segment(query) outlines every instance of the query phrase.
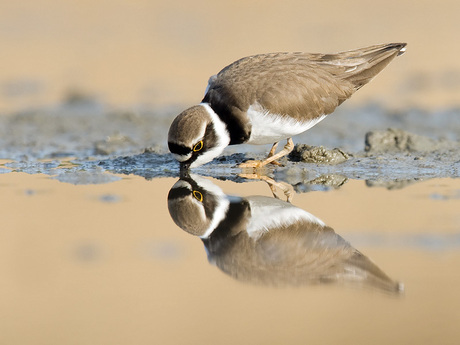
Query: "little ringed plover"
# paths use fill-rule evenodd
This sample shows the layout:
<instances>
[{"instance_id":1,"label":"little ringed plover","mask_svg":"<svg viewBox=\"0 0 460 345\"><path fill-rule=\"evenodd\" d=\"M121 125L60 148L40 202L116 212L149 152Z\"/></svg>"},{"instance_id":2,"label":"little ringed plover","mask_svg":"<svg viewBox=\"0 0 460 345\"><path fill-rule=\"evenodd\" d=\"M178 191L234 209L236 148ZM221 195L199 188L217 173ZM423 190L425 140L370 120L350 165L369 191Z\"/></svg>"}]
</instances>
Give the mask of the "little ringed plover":
<instances>
[{"instance_id":1,"label":"little ringed plover","mask_svg":"<svg viewBox=\"0 0 460 345\"><path fill-rule=\"evenodd\" d=\"M240 164L240 167L260 167L272 162L292 151L294 145L291 138L309 129L322 120L356 91L366 84L396 57L404 53L406 43L391 43L371 46L359 49L331 54L316 54L296 52L290 53L273 53L250 56L240 59L221 70L218 74L211 77L202 102L184 111L175 118L168 132L168 146L173 155L181 163L181 169L187 169L199 166L210 161L222 153L226 146L238 144L274 144L267 158L262 161L252 161ZM278 142L287 138L287 143L283 150L275 154Z\"/></svg>"}]
</instances>

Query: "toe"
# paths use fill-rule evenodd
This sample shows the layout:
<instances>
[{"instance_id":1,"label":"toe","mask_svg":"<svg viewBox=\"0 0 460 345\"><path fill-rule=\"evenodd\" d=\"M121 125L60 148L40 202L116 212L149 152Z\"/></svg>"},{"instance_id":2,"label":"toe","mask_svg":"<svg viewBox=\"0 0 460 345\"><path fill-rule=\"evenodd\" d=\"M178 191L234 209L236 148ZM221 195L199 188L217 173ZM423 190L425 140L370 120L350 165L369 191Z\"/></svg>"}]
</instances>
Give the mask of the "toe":
<instances>
[{"instance_id":1,"label":"toe","mask_svg":"<svg viewBox=\"0 0 460 345\"><path fill-rule=\"evenodd\" d=\"M240 166L237 167L242 168L257 168L261 166L261 161L254 160L251 160L244 162L238 165Z\"/></svg>"},{"instance_id":2,"label":"toe","mask_svg":"<svg viewBox=\"0 0 460 345\"><path fill-rule=\"evenodd\" d=\"M280 167L284 167L285 165L277 161L273 161L269 163Z\"/></svg>"}]
</instances>

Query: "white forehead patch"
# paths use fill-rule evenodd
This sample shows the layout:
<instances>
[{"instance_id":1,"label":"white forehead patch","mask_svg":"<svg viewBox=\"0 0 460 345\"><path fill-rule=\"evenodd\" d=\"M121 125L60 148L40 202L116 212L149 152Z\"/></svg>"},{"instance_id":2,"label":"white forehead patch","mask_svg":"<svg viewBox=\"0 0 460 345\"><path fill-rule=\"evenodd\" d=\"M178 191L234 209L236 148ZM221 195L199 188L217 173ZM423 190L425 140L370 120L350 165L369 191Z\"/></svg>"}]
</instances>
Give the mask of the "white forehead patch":
<instances>
[{"instance_id":1,"label":"white forehead patch","mask_svg":"<svg viewBox=\"0 0 460 345\"><path fill-rule=\"evenodd\" d=\"M184 162L191 158L192 154L190 153L186 155L182 155L174 153L172 153L173 157L178 161L180 162Z\"/></svg>"}]
</instances>

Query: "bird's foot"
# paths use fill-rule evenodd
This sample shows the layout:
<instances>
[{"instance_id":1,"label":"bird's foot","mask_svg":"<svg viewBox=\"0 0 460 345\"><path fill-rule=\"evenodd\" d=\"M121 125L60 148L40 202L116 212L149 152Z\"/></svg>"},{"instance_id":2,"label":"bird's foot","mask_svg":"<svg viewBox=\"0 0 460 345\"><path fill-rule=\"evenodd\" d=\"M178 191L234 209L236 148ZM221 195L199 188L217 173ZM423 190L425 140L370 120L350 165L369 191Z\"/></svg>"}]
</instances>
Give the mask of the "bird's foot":
<instances>
[{"instance_id":1,"label":"bird's foot","mask_svg":"<svg viewBox=\"0 0 460 345\"><path fill-rule=\"evenodd\" d=\"M278 144L278 142L274 144L268 155L266 159L262 161L250 160L240 164L238 167L241 168L253 168L257 169L262 167L270 163L279 166L285 166L276 160L285 156L291 152L294 148L294 144L291 137L289 138L284 148L279 152L275 154L276 149Z\"/></svg>"},{"instance_id":2,"label":"bird's foot","mask_svg":"<svg viewBox=\"0 0 460 345\"><path fill-rule=\"evenodd\" d=\"M284 164L280 163L277 161L268 161L270 162L255 160L249 160L247 161L242 163L237 166L240 168L244 168L242 169L251 168L260 168L265 166L268 164L272 164L276 166L283 167L284 167Z\"/></svg>"},{"instance_id":3,"label":"bird's foot","mask_svg":"<svg viewBox=\"0 0 460 345\"><path fill-rule=\"evenodd\" d=\"M259 168L263 166L262 163L262 161L258 160L249 160L247 161L242 163L237 166L240 168Z\"/></svg>"},{"instance_id":4,"label":"bird's foot","mask_svg":"<svg viewBox=\"0 0 460 345\"><path fill-rule=\"evenodd\" d=\"M278 182L271 178L267 176L256 173L251 174L239 174L239 178L240 177L253 180L261 180L266 182L269 186L274 197L280 199L277 193L277 188L279 188L283 193L286 199L286 201L291 202L293 198L296 193L292 185L285 182Z\"/></svg>"}]
</instances>

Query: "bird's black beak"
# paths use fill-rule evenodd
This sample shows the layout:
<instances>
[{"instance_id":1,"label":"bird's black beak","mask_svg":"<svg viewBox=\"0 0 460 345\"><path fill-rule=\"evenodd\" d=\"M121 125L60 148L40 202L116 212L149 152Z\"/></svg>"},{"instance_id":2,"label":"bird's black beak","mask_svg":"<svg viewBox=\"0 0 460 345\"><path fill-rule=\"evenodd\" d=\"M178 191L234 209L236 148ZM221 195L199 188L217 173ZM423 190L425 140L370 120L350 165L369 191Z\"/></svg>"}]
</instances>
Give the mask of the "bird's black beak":
<instances>
[{"instance_id":1,"label":"bird's black beak","mask_svg":"<svg viewBox=\"0 0 460 345\"><path fill-rule=\"evenodd\" d=\"M180 176L187 176L189 172L190 167L190 163L182 162L180 164Z\"/></svg>"}]
</instances>

